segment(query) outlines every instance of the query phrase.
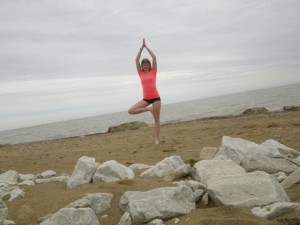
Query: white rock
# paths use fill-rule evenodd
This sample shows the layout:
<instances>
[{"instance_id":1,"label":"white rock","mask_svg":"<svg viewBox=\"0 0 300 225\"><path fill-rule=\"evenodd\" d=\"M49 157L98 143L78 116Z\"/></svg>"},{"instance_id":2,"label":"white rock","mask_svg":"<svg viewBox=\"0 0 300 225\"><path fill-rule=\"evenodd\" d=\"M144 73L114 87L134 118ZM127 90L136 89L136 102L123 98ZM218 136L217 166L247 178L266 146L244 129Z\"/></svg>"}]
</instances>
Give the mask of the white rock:
<instances>
[{"instance_id":1,"label":"white rock","mask_svg":"<svg viewBox=\"0 0 300 225\"><path fill-rule=\"evenodd\" d=\"M239 175L226 176L220 177L213 177L207 181L207 187L210 198L218 205L230 205L246 207L266 205L277 202L286 202L290 200L283 188L272 176L264 172L260 171L256 171L256 172Z\"/></svg>"},{"instance_id":2,"label":"white rock","mask_svg":"<svg viewBox=\"0 0 300 225\"><path fill-rule=\"evenodd\" d=\"M132 225L132 221L129 213L127 212L125 212L122 216L118 224L119 225Z\"/></svg>"},{"instance_id":3,"label":"white rock","mask_svg":"<svg viewBox=\"0 0 300 225\"><path fill-rule=\"evenodd\" d=\"M176 224L180 221L178 218L174 218L172 221Z\"/></svg>"},{"instance_id":4,"label":"white rock","mask_svg":"<svg viewBox=\"0 0 300 225\"><path fill-rule=\"evenodd\" d=\"M89 207L93 209L96 214L99 214L104 212L110 208L111 202L113 198L113 195L109 193L92 193L88 194L84 197L73 202L67 205L65 208L84 208Z\"/></svg>"},{"instance_id":5,"label":"white rock","mask_svg":"<svg viewBox=\"0 0 300 225\"><path fill-rule=\"evenodd\" d=\"M140 163L135 163L137 164L133 164L128 167L134 170L139 170L152 168L153 166L148 165Z\"/></svg>"},{"instance_id":6,"label":"white rock","mask_svg":"<svg viewBox=\"0 0 300 225\"><path fill-rule=\"evenodd\" d=\"M19 197L23 197L25 196L25 192L22 190L18 188L16 188L10 192L10 196L11 196L9 200L7 201L11 201L14 200L14 199Z\"/></svg>"},{"instance_id":7,"label":"white rock","mask_svg":"<svg viewBox=\"0 0 300 225\"><path fill-rule=\"evenodd\" d=\"M133 224L138 224L145 223L157 218L162 219L166 219L179 216L184 215L189 213L196 208L195 202L197 197L193 192L191 188L184 186L178 186L176 187L159 188L147 192L129 191L124 193L121 198L119 206L122 211L126 211L130 213Z\"/></svg>"},{"instance_id":8,"label":"white rock","mask_svg":"<svg viewBox=\"0 0 300 225\"><path fill-rule=\"evenodd\" d=\"M300 211L300 205L299 203L283 202L279 202L281 203L276 203L266 206L260 207L256 207L252 209L251 210L252 213L257 216L260 217L267 219L273 219L285 213L290 212L296 211Z\"/></svg>"},{"instance_id":9,"label":"white rock","mask_svg":"<svg viewBox=\"0 0 300 225\"><path fill-rule=\"evenodd\" d=\"M75 167L73 172L72 173L70 178L68 179L67 186L70 189L78 186L83 184L90 183L95 172L97 164L96 165L95 158L84 156L79 159L78 160Z\"/></svg>"},{"instance_id":10,"label":"white rock","mask_svg":"<svg viewBox=\"0 0 300 225\"><path fill-rule=\"evenodd\" d=\"M245 155L249 155L262 154L270 157L274 157L279 156L281 155L279 151L277 149L273 148L269 148L265 146L256 144L256 143L238 138L234 138L226 136L223 136L221 146L220 148L223 150L230 159L239 165L241 160Z\"/></svg>"},{"instance_id":11,"label":"white rock","mask_svg":"<svg viewBox=\"0 0 300 225\"><path fill-rule=\"evenodd\" d=\"M87 194L86 198L87 198L90 203L91 207L95 212L97 214L103 213L104 212L110 208L112 199L113 199L113 195L109 193L94 193L92 194Z\"/></svg>"},{"instance_id":12,"label":"white rock","mask_svg":"<svg viewBox=\"0 0 300 225\"><path fill-rule=\"evenodd\" d=\"M60 182L67 183L70 177L68 176L56 176L58 177L54 177L42 179L36 179L36 181L35 182L39 184L43 184L51 182Z\"/></svg>"},{"instance_id":13,"label":"white rock","mask_svg":"<svg viewBox=\"0 0 300 225\"><path fill-rule=\"evenodd\" d=\"M280 183L287 178L287 175L283 172L279 172L271 175Z\"/></svg>"},{"instance_id":14,"label":"white rock","mask_svg":"<svg viewBox=\"0 0 300 225\"><path fill-rule=\"evenodd\" d=\"M300 156L300 152L297 151L282 144L274 140L270 139L271 140L268 140L262 143L261 145L269 148L274 148L278 150L282 155L292 155L294 157Z\"/></svg>"},{"instance_id":15,"label":"white rock","mask_svg":"<svg viewBox=\"0 0 300 225\"><path fill-rule=\"evenodd\" d=\"M300 180L300 168L298 168L298 169L288 176L281 184L285 189L286 189L293 185L294 184L299 182Z\"/></svg>"},{"instance_id":16,"label":"white rock","mask_svg":"<svg viewBox=\"0 0 300 225\"><path fill-rule=\"evenodd\" d=\"M15 184L19 182L20 177L16 171L10 170L5 172L1 174L0 175L0 182L3 183Z\"/></svg>"},{"instance_id":17,"label":"white rock","mask_svg":"<svg viewBox=\"0 0 300 225\"><path fill-rule=\"evenodd\" d=\"M179 167L174 169L171 173L164 177L164 180L169 181L175 180L178 179L185 177L189 175L191 170L191 166L188 164L184 164L186 165L179 166Z\"/></svg>"},{"instance_id":18,"label":"white rock","mask_svg":"<svg viewBox=\"0 0 300 225\"><path fill-rule=\"evenodd\" d=\"M20 178L21 181L34 180L35 176L34 174L19 174Z\"/></svg>"},{"instance_id":19,"label":"white rock","mask_svg":"<svg viewBox=\"0 0 300 225\"><path fill-rule=\"evenodd\" d=\"M56 213L54 214L48 219L39 224L42 225L66 225L64 224L80 225L84 224L85 225L100 225L98 220L94 212L91 208L81 208L77 209L73 208L63 208Z\"/></svg>"},{"instance_id":20,"label":"white rock","mask_svg":"<svg viewBox=\"0 0 300 225\"><path fill-rule=\"evenodd\" d=\"M4 220L3 225L14 225L17 224L13 221L9 220Z\"/></svg>"},{"instance_id":21,"label":"white rock","mask_svg":"<svg viewBox=\"0 0 300 225\"><path fill-rule=\"evenodd\" d=\"M129 180L134 178L134 174L133 170L119 163L114 160L110 160L110 161L103 162L105 163L99 165L93 177L93 182L113 182L123 180Z\"/></svg>"},{"instance_id":22,"label":"white rock","mask_svg":"<svg viewBox=\"0 0 300 225\"><path fill-rule=\"evenodd\" d=\"M30 186L35 185L33 181L31 180L25 180L21 182L17 185L25 185Z\"/></svg>"},{"instance_id":23,"label":"white rock","mask_svg":"<svg viewBox=\"0 0 300 225\"><path fill-rule=\"evenodd\" d=\"M140 176L143 177L158 177L162 178L167 176L173 171L177 168L181 166L185 165L180 156L170 156L157 163L155 166L143 172Z\"/></svg>"},{"instance_id":24,"label":"white rock","mask_svg":"<svg viewBox=\"0 0 300 225\"><path fill-rule=\"evenodd\" d=\"M236 165L233 161L229 160L203 160L198 162L197 162L192 169L191 172L194 179L204 184L210 179L215 177L219 177L233 175L242 175L246 173L244 169L240 166Z\"/></svg>"},{"instance_id":25,"label":"white rock","mask_svg":"<svg viewBox=\"0 0 300 225\"><path fill-rule=\"evenodd\" d=\"M200 204L203 206L207 206L209 202L209 196L207 192L206 192L201 199Z\"/></svg>"},{"instance_id":26,"label":"white rock","mask_svg":"<svg viewBox=\"0 0 300 225\"><path fill-rule=\"evenodd\" d=\"M161 225L165 225L164 224L163 220L159 219L155 219L151 221L150 220L149 224Z\"/></svg>"},{"instance_id":27,"label":"white rock","mask_svg":"<svg viewBox=\"0 0 300 225\"><path fill-rule=\"evenodd\" d=\"M4 202L0 199L0 224L5 220L8 214L8 209Z\"/></svg>"},{"instance_id":28,"label":"white rock","mask_svg":"<svg viewBox=\"0 0 300 225\"><path fill-rule=\"evenodd\" d=\"M51 170L48 170L43 172L42 171L41 176L44 178L49 178L56 175L57 173L55 171Z\"/></svg>"},{"instance_id":29,"label":"white rock","mask_svg":"<svg viewBox=\"0 0 300 225\"><path fill-rule=\"evenodd\" d=\"M295 171L295 170L299 167L290 161L283 158L271 158L265 155L260 154L256 154L254 155L248 155L244 156L241 160L241 165L247 172L260 171L264 171L270 174L276 173L278 172L291 173Z\"/></svg>"}]
</instances>

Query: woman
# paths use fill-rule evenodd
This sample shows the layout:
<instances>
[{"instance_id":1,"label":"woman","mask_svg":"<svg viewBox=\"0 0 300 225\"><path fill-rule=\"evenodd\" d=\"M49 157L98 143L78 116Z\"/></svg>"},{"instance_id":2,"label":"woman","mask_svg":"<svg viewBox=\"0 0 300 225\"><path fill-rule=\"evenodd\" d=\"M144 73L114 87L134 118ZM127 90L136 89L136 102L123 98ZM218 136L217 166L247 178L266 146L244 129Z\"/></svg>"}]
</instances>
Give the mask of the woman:
<instances>
[{"instance_id":1,"label":"woman","mask_svg":"<svg viewBox=\"0 0 300 225\"><path fill-rule=\"evenodd\" d=\"M157 63L155 54L148 48L146 44L145 39L143 39L143 43L135 59L136 63L136 67L142 84L143 90L143 100L139 101L128 110L128 114L137 114L149 111L153 114L155 129L155 144L159 144L160 126L160 119L161 99L156 87L156 83ZM152 59L152 68L150 60L146 58L139 62L142 52L144 48L148 51ZM152 108L147 106L152 105Z\"/></svg>"}]
</instances>

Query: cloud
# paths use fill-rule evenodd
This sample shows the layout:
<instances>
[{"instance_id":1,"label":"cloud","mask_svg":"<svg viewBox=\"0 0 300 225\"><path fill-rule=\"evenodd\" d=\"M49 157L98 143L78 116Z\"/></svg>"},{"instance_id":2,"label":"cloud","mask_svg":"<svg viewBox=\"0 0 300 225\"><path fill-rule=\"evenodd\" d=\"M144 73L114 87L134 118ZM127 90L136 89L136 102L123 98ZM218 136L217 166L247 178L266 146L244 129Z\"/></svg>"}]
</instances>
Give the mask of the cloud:
<instances>
[{"instance_id":1,"label":"cloud","mask_svg":"<svg viewBox=\"0 0 300 225\"><path fill-rule=\"evenodd\" d=\"M300 2L279 0L271 2L255 0L249 1L228 0L204 1L192 0L185 2L179 0L149 1L130 0L126 1L68 0L64 1L52 0L41 1L37 0L14 0L0 2L0 100L5 106L0 108L0 117L1 129L5 129L80 117L125 110L141 98L142 92L134 60L144 36L158 58L158 86L165 103L175 102L285 84L300 82L299 74L300 68L300 13ZM150 57L144 51L142 57Z\"/></svg>"}]
</instances>

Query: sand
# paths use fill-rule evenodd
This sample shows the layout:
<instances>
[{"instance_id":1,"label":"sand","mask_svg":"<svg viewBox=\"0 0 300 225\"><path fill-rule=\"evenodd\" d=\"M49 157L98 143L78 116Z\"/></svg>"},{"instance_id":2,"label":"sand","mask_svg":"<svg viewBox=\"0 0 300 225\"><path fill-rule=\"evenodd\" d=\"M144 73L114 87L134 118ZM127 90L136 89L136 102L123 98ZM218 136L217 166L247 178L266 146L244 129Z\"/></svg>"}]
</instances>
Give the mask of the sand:
<instances>
[{"instance_id":1,"label":"sand","mask_svg":"<svg viewBox=\"0 0 300 225\"><path fill-rule=\"evenodd\" d=\"M166 124L161 127L161 143L158 147L154 143L153 127L143 128L138 130L113 133L96 134L83 137L79 137L14 145L0 146L0 171L13 170L24 174L28 173L35 174L50 169L56 171L59 175L63 173L71 174L78 159L82 156L94 157L100 163L113 159L125 165L136 163L154 164L169 156L178 155L187 163L193 164L199 160L199 154L203 147L219 147L223 136L239 137L259 144L268 139L273 139L300 152L300 112L283 112L268 114L236 117L232 118L200 120L173 124ZM68 191L64 183L55 182L46 184L37 184L33 186L21 186L26 194L24 198L18 198L9 203L7 196L3 199L9 209L9 214L7 219L15 221L17 225L36 225L39 217L54 213L76 199L82 198L87 193L112 193L114 197L111 207L106 213L107 217L98 216L100 224L117 225L122 214L118 207L119 198L125 191L134 190L145 191L164 186L172 186L172 182L167 182L160 179L140 179L136 170L136 178L130 181L107 183L86 184ZM226 206L218 207L211 204L207 208L199 207L190 214L180 217L177 225L215 224L221 225L240 224L251 225L300 225L300 213L289 213L272 220L261 219L253 215L248 208ZM295 184L286 191L293 202L300 202L300 184ZM166 225L175 224L173 220L165 222Z\"/></svg>"}]
</instances>

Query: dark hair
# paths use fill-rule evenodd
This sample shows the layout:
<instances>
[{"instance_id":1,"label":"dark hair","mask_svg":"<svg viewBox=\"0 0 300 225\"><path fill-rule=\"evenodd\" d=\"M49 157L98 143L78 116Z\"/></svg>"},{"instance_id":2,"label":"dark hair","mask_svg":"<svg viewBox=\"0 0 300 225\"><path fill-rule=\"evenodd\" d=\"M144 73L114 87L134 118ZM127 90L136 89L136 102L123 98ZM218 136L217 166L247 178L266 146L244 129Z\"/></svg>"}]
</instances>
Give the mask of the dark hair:
<instances>
[{"instance_id":1,"label":"dark hair","mask_svg":"<svg viewBox=\"0 0 300 225\"><path fill-rule=\"evenodd\" d=\"M151 71L151 63L149 59L145 58L141 61L141 67L142 65L142 64L147 63L150 65L149 71L150 69Z\"/></svg>"}]
</instances>

